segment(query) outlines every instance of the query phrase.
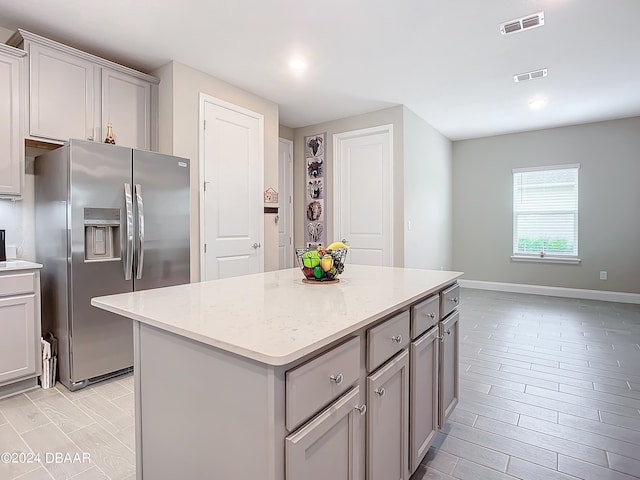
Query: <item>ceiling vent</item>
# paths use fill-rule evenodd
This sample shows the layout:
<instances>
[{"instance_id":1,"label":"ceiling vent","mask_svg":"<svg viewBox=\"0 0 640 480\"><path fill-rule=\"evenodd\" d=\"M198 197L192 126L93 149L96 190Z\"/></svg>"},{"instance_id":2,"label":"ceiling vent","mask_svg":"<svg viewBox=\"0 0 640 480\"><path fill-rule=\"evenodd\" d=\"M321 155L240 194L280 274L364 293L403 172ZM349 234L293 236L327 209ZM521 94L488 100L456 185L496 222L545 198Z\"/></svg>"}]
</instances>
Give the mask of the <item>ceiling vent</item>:
<instances>
[{"instance_id":1,"label":"ceiling vent","mask_svg":"<svg viewBox=\"0 0 640 480\"><path fill-rule=\"evenodd\" d=\"M542 26L544 25L544 12L542 11L537 13L513 20L502 23L499 27L502 35L510 34L529 29Z\"/></svg>"},{"instance_id":2,"label":"ceiling vent","mask_svg":"<svg viewBox=\"0 0 640 480\"><path fill-rule=\"evenodd\" d=\"M524 81L540 78L543 78L547 76L547 69L542 69L529 72L518 74L513 76L514 82L518 83Z\"/></svg>"}]
</instances>

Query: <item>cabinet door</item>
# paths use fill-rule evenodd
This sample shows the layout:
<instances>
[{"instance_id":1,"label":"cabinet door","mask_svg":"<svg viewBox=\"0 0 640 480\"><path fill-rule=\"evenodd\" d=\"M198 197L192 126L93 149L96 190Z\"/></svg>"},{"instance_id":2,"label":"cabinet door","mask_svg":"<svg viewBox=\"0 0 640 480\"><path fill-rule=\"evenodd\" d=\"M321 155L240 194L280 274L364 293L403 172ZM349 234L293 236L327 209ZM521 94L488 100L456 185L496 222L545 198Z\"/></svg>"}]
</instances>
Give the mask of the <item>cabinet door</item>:
<instances>
[{"instance_id":1,"label":"cabinet door","mask_svg":"<svg viewBox=\"0 0 640 480\"><path fill-rule=\"evenodd\" d=\"M409 355L406 348L374 374L367 377L367 480L405 480L409 479L408 462L408 443L409 433L408 429L409 391Z\"/></svg>"},{"instance_id":2,"label":"cabinet door","mask_svg":"<svg viewBox=\"0 0 640 480\"><path fill-rule=\"evenodd\" d=\"M459 341L459 313L456 311L444 320L441 324L441 334L442 338L440 352L439 419L439 424L441 428L457 404L459 395L459 363L458 359Z\"/></svg>"},{"instance_id":3,"label":"cabinet door","mask_svg":"<svg viewBox=\"0 0 640 480\"><path fill-rule=\"evenodd\" d=\"M360 469L360 457L363 451L361 428L364 423L360 418L366 411L366 406L360 404L360 389L356 386L295 433L286 438L285 446L286 466L286 480L362 480Z\"/></svg>"},{"instance_id":4,"label":"cabinet door","mask_svg":"<svg viewBox=\"0 0 640 480\"><path fill-rule=\"evenodd\" d=\"M81 58L41 45L31 43L29 47L30 59L30 87L29 132L33 136L63 141L73 138L94 140L95 91L94 84L94 64Z\"/></svg>"},{"instance_id":5,"label":"cabinet door","mask_svg":"<svg viewBox=\"0 0 640 480\"><path fill-rule=\"evenodd\" d=\"M36 352L36 344L39 344L39 338L36 339L35 316L35 294L24 296L0 298L0 384L38 373L36 363L38 356Z\"/></svg>"},{"instance_id":6,"label":"cabinet door","mask_svg":"<svg viewBox=\"0 0 640 480\"><path fill-rule=\"evenodd\" d=\"M410 467L411 473L415 472L428 450L438 430L438 384L439 342L439 327L435 326L428 332L412 343L410 347L410 369L411 373L410 390L410 439L409 443L410 453Z\"/></svg>"},{"instance_id":7,"label":"cabinet door","mask_svg":"<svg viewBox=\"0 0 640 480\"><path fill-rule=\"evenodd\" d=\"M101 139L106 135L106 125L111 122L116 145L147 150L151 150L151 84L144 80L103 67L102 74L102 112Z\"/></svg>"},{"instance_id":8,"label":"cabinet door","mask_svg":"<svg viewBox=\"0 0 640 480\"><path fill-rule=\"evenodd\" d=\"M20 121L20 80L21 58L0 53L0 195L21 195L21 172L22 166Z\"/></svg>"}]
</instances>

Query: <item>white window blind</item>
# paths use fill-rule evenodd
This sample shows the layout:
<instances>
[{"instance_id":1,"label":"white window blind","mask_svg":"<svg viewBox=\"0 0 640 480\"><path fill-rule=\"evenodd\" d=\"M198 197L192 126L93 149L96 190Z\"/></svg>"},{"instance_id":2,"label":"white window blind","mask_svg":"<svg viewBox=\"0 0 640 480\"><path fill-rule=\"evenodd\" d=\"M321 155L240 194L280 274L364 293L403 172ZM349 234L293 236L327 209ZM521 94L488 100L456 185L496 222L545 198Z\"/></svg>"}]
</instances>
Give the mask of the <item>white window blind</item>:
<instances>
[{"instance_id":1,"label":"white window blind","mask_svg":"<svg viewBox=\"0 0 640 480\"><path fill-rule=\"evenodd\" d=\"M542 258L549 257L578 257L578 177L579 165L564 165L550 167L513 170L513 255L517 257L526 256Z\"/></svg>"}]
</instances>

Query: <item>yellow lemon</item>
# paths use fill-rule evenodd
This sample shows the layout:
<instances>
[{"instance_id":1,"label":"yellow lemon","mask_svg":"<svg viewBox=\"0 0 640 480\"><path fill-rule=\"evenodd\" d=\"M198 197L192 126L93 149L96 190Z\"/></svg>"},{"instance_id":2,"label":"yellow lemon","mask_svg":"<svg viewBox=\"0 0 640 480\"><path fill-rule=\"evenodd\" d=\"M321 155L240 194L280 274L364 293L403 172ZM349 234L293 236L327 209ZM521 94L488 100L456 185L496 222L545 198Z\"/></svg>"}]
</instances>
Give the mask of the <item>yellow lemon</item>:
<instances>
[{"instance_id":1,"label":"yellow lemon","mask_svg":"<svg viewBox=\"0 0 640 480\"><path fill-rule=\"evenodd\" d=\"M330 254L326 254L321 258L320 263L320 265L323 271L327 272L332 268L333 264L333 259Z\"/></svg>"}]
</instances>

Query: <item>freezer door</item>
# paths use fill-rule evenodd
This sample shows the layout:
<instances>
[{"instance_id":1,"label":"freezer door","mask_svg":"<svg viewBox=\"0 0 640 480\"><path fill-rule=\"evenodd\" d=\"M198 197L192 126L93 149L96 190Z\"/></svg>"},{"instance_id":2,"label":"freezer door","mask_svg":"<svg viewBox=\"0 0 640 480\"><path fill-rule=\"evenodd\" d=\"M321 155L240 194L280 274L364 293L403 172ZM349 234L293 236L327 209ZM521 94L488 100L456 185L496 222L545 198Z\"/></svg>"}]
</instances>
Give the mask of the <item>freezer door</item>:
<instances>
[{"instance_id":1,"label":"freezer door","mask_svg":"<svg viewBox=\"0 0 640 480\"><path fill-rule=\"evenodd\" d=\"M131 320L91 306L89 301L93 297L133 291L132 280L125 280L124 267L127 250L127 219L125 203L125 185L131 183L132 169L132 150L116 146L76 140L72 140L69 149L70 227L71 251L70 274L70 318L71 382L75 383L133 366L133 328Z\"/></svg>"},{"instance_id":2,"label":"freezer door","mask_svg":"<svg viewBox=\"0 0 640 480\"><path fill-rule=\"evenodd\" d=\"M136 252L134 258L134 291L190 283L190 160L146 151L133 150L133 182L135 187L134 200L136 212Z\"/></svg>"}]
</instances>

